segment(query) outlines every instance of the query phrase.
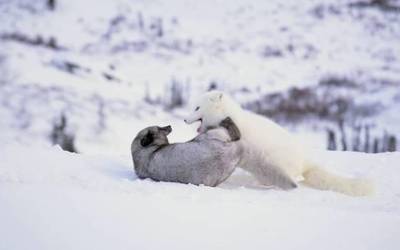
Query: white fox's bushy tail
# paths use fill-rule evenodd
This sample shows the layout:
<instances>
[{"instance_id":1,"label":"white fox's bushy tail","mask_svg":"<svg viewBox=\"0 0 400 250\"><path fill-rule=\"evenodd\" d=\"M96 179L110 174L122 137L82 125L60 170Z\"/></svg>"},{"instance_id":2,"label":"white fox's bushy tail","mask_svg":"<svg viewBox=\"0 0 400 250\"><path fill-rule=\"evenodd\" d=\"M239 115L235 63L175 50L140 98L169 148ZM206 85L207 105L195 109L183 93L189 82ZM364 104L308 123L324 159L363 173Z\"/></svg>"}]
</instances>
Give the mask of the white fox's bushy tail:
<instances>
[{"instance_id":1,"label":"white fox's bushy tail","mask_svg":"<svg viewBox=\"0 0 400 250\"><path fill-rule=\"evenodd\" d=\"M306 185L316 189L325 190L329 190L334 191L353 196L363 196L372 195L374 192L374 186L372 182L365 179L361 179L342 177L329 172L319 167L310 167L307 171L303 173L304 181Z\"/></svg>"}]
</instances>

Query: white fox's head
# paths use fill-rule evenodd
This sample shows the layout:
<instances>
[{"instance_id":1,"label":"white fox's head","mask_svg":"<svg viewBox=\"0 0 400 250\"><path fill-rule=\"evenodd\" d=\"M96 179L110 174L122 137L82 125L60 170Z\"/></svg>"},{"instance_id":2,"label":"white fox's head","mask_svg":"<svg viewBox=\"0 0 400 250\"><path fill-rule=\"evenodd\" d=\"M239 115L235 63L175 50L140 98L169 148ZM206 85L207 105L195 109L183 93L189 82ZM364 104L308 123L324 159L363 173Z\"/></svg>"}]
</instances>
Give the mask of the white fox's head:
<instances>
[{"instance_id":1,"label":"white fox's head","mask_svg":"<svg viewBox=\"0 0 400 250\"><path fill-rule=\"evenodd\" d=\"M203 95L196 104L193 111L190 115L186 117L185 122L189 124L199 121L202 122L197 132L201 133L205 131L209 127L216 127L223 120L227 117L231 115L233 110L238 106L228 95L220 91L210 91Z\"/></svg>"}]
</instances>

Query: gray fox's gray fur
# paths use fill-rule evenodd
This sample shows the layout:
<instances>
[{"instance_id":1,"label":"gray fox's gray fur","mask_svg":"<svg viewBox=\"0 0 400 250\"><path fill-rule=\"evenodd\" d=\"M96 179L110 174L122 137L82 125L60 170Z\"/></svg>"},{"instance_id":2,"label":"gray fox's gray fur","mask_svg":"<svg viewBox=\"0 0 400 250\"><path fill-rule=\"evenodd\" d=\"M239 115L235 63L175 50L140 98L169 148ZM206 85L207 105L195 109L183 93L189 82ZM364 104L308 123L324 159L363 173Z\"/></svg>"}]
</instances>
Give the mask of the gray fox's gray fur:
<instances>
[{"instance_id":1,"label":"gray fox's gray fur","mask_svg":"<svg viewBox=\"0 0 400 250\"><path fill-rule=\"evenodd\" d=\"M197 185L203 184L207 186L216 186L224 181L232 174L240 160L243 152L242 146L240 142L240 131L229 117L220 122L220 127L214 128L210 128L205 132L200 134L192 140L185 143L180 143L170 144L168 140L167 136L172 130L170 126L162 127L154 126L146 128L139 132L131 144L131 150L134 167L136 173L139 178L150 178L157 181L165 181L172 182L189 183Z\"/></svg>"}]
</instances>

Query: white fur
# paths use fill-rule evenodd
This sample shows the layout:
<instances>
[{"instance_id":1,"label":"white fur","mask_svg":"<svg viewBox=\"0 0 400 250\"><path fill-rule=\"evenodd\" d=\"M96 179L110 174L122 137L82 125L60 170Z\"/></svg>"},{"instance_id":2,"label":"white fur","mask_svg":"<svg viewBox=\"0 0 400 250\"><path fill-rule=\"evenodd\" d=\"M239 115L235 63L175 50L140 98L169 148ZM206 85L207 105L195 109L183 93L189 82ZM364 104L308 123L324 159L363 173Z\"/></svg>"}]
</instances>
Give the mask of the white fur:
<instances>
[{"instance_id":1,"label":"white fur","mask_svg":"<svg viewBox=\"0 0 400 250\"><path fill-rule=\"evenodd\" d=\"M192 123L201 119L202 121L199 132L205 131L206 127L211 126L216 126L225 118L229 116L237 125L241 133L243 142L247 150L240 164L241 167L250 172L264 185L274 185L283 188L288 189L286 184L291 181L295 182L299 179L304 179L305 183L314 188L331 190L351 195L366 195L372 192L372 185L368 182L336 176L310 163L306 158L307 153L304 149L304 145L298 142L290 133L280 126L269 119L242 109L231 97L219 91L212 91L205 94L200 100L194 111L185 121L188 123Z\"/></svg>"}]
</instances>

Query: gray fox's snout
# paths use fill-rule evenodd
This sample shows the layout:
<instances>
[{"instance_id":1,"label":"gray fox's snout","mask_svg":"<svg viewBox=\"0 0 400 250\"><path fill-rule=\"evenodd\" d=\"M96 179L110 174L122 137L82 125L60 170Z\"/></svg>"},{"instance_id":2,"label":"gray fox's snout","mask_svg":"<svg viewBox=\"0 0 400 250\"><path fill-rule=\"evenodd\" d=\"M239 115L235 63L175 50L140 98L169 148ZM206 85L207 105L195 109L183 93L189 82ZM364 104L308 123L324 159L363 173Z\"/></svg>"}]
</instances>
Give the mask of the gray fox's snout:
<instances>
[{"instance_id":1,"label":"gray fox's snout","mask_svg":"<svg viewBox=\"0 0 400 250\"><path fill-rule=\"evenodd\" d=\"M172 132L172 127L169 125L161 128L160 129L168 134Z\"/></svg>"}]
</instances>

